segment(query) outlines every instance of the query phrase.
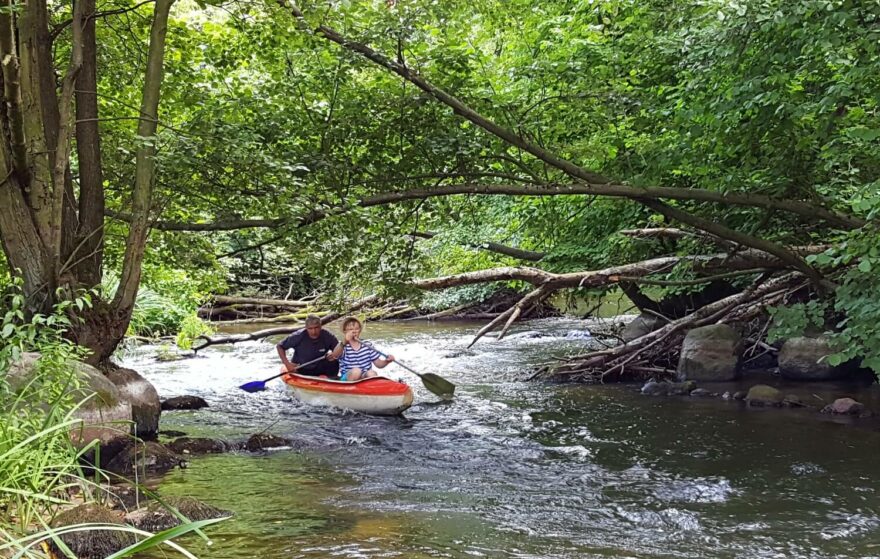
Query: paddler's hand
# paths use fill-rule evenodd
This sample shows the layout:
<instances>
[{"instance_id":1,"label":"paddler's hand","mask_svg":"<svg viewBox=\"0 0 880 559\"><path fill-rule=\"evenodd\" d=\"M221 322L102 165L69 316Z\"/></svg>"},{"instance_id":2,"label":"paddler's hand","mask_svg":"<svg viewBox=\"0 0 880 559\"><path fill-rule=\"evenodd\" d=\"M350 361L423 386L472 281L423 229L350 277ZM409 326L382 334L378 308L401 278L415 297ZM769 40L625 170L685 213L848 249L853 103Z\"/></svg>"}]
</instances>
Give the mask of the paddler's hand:
<instances>
[{"instance_id":1,"label":"paddler's hand","mask_svg":"<svg viewBox=\"0 0 880 559\"><path fill-rule=\"evenodd\" d=\"M395 360L394 356L390 354L388 354L385 359L388 363L394 362Z\"/></svg>"},{"instance_id":2,"label":"paddler's hand","mask_svg":"<svg viewBox=\"0 0 880 559\"><path fill-rule=\"evenodd\" d=\"M280 369L281 374L282 373L294 373L296 372L298 368L297 364L293 363L288 364L290 365L283 364Z\"/></svg>"},{"instance_id":3,"label":"paddler's hand","mask_svg":"<svg viewBox=\"0 0 880 559\"><path fill-rule=\"evenodd\" d=\"M325 356L326 360L331 361L337 360L336 359L333 355L333 350L328 350Z\"/></svg>"}]
</instances>

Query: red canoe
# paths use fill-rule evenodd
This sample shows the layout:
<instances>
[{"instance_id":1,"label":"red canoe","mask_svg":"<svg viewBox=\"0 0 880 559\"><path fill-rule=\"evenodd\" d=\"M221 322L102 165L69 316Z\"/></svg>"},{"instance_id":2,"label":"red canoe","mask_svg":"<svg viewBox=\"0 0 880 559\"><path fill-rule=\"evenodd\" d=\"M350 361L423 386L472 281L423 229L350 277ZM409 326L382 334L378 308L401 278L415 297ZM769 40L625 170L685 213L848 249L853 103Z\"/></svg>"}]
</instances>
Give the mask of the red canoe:
<instances>
[{"instance_id":1,"label":"red canoe","mask_svg":"<svg viewBox=\"0 0 880 559\"><path fill-rule=\"evenodd\" d=\"M413 395L411 388L407 385L382 376L373 377L355 381L340 381L291 373L281 377L297 399L311 405L328 406L376 415L398 415L407 409L412 405Z\"/></svg>"}]
</instances>

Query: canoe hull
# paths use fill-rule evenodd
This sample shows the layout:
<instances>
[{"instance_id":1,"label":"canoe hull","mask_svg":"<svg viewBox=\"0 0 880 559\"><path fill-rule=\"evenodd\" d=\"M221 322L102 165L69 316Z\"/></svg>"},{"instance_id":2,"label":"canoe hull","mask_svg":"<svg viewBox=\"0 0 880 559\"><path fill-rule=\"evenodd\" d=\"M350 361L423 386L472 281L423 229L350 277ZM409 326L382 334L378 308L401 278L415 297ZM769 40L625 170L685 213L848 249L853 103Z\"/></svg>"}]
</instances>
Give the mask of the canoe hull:
<instances>
[{"instance_id":1,"label":"canoe hull","mask_svg":"<svg viewBox=\"0 0 880 559\"><path fill-rule=\"evenodd\" d=\"M334 407L374 415L399 415L413 404L413 394L411 388L405 384L383 377L374 377L351 382L337 381L294 374L289 374L282 377L289 390L297 400L309 405Z\"/></svg>"}]
</instances>

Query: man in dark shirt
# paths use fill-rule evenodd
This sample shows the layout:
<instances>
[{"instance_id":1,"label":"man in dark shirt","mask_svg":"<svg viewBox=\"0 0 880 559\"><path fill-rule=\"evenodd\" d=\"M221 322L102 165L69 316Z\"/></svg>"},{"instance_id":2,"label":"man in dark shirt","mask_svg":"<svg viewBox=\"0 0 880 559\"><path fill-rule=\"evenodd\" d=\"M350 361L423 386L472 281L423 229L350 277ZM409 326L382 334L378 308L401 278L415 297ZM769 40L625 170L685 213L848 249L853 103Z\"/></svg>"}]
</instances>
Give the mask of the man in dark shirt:
<instances>
[{"instance_id":1,"label":"man in dark shirt","mask_svg":"<svg viewBox=\"0 0 880 559\"><path fill-rule=\"evenodd\" d=\"M314 315L309 315L306 319L304 328L293 333L277 344L276 348L283 365L288 371L309 376L315 376L324 375L332 379L338 378L339 365L338 361L325 359L304 367L300 368L298 364L307 362L324 356L338 345L338 339L331 333L323 329L320 318ZM295 364L289 360L286 353L290 349L294 350Z\"/></svg>"}]
</instances>

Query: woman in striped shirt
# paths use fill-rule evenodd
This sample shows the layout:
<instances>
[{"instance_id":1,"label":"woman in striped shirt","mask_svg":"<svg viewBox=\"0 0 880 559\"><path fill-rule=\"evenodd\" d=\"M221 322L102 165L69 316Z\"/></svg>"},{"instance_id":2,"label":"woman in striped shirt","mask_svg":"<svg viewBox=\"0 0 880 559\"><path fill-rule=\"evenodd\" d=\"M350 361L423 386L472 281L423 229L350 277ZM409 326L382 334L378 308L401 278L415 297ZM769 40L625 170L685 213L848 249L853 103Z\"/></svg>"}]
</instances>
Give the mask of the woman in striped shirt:
<instances>
[{"instance_id":1,"label":"woman in striped shirt","mask_svg":"<svg viewBox=\"0 0 880 559\"><path fill-rule=\"evenodd\" d=\"M344 340L338 344L330 355L331 358L339 358L340 366L340 380L353 381L379 375L373 367L383 368L395 360L392 354L383 359L379 353L373 347L371 343L359 339L363 328L361 323L357 318L349 317L342 322L342 332L344 336Z\"/></svg>"}]
</instances>

